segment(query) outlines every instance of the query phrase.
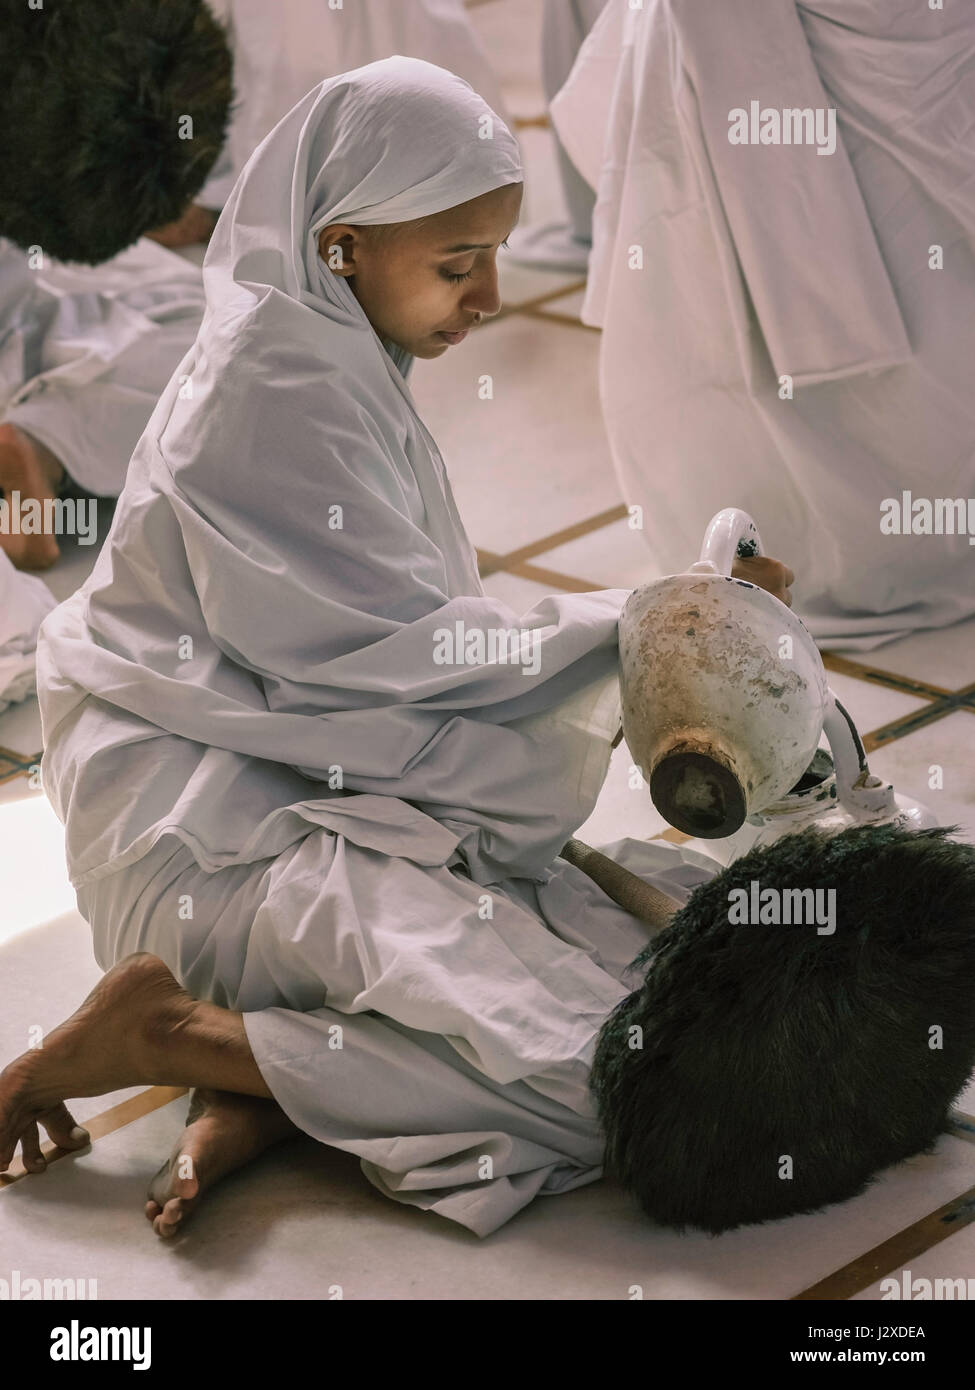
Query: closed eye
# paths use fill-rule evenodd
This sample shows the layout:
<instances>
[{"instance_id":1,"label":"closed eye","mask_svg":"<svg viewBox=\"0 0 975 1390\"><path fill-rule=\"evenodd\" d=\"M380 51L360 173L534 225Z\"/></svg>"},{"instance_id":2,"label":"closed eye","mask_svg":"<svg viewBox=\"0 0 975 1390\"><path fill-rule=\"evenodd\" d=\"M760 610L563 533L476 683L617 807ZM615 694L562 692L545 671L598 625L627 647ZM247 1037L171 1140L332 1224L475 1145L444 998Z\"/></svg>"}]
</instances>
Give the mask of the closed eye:
<instances>
[{"instance_id":1,"label":"closed eye","mask_svg":"<svg viewBox=\"0 0 975 1390\"><path fill-rule=\"evenodd\" d=\"M455 274L448 272L443 272L445 278L454 283L458 283L470 279L473 274L473 267L467 273ZM500 245L506 248L508 247L507 237Z\"/></svg>"}]
</instances>

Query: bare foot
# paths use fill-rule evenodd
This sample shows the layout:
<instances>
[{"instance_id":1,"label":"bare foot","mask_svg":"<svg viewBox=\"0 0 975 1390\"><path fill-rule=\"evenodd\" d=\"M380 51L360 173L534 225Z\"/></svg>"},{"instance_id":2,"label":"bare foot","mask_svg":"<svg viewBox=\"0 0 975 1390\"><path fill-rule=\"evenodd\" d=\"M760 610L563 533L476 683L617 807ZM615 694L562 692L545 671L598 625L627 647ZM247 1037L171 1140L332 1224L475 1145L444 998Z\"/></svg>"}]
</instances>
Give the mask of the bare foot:
<instances>
[{"instance_id":1,"label":"bare foot","mask_svg":"<svg viewBox=\"0 0 975 1390\"><path fill-rule=\"evenodd\" d=\"M223 1177L252 1160L269 1147L300 1132L274 1101L216 1090L198 1088L193 1091L186 1126L168 1161L164 1163L150 1184L145 1213L157 1235L169 1239L178 1232L204 1192Z\"/></svg>"},{"instance_id":2,"label":"bare foot","mask_svg":"<svg viewBox=\"0 0 975 1390\"><path fill-rule=\"evenodd\" d=\"M128 957L107 973L76 1012L45 1038L41 1047L24 1052L0 1073L0 1174L9 1168L19 1140L27 1172L42 1172L47 1164L41 1154L37 1126L41 1124L58 1147L77 1150L90 1142L87 1133L76 1124L63 1103L67 1098L100 1094L143 1083L156 1084L164 1042L187 1026L200 1006L177 982L163 962L156 957L145 953Z\"/></svg>"},{"instance_id":3,"label":"bare foot","mask_svg":"<svg viewBox=\"0 0 975 1390\"><path fill-rule=\"evenodd\" d=\"M19 493L19 502L35 499L42 503L54 499L64 475L63 467L51 451L11 424L1 424L0 429L0 488L9 502L13 492ZM60 555L58 543L52 534L18 534L0 529L0 549L5 551L16 568L27 570L43 570L53 565Z\"/></svg>"},{"instance_id":4,"label":"bare foot","mask_svg":"<svg viewBox=\"0 0 975 1390\"><path fill-rule=\"evenodd\" d=\"M193 244L208 243L216 224L218 213L191 202L180 218L160 228L148 231L144 235L164 246L173 249Z\"/></svg>"}]
</instances>

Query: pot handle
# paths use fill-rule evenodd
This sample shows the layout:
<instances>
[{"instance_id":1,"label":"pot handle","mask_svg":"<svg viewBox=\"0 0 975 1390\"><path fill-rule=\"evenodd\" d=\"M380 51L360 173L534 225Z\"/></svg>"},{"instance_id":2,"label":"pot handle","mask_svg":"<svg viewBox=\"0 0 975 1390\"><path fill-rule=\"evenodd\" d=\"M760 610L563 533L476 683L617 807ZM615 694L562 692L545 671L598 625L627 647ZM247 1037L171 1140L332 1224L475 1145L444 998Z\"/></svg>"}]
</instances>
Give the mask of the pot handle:
<instances>
[{"instance_id":1,"label":"pot handle","mask_svg":"<svg viewBox=\"0 0 975 1390\"><path fill-rule=\"evenodd\" d=\"M716 573L729 577L736 557L744 558L764 554L764 548L755 522L749 514L739 508L724 508L713 517L706 531L699 561L690 567L690 573Z\"/></svg>"}]
</instances>

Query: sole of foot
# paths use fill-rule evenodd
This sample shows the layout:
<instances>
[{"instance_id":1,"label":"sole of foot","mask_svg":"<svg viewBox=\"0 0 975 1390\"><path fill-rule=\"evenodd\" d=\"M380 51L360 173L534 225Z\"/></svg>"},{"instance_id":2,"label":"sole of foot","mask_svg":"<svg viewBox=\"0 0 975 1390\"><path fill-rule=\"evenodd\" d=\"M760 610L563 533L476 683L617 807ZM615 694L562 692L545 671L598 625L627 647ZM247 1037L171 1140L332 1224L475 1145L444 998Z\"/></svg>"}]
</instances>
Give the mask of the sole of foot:
<instances>
[{"instance_id":1,"label":"sole of foot","mask_svg":"<svg viewBox=\"0 0 975 1390\"><path fill-rule=\"evenodd\" d=\"M170 1157L153 1178L149 1188L145 1214L159 1238L170 1239L180 1233L205 1192L223 1177L247 1164L273 1145L300 1133L274 1101L201 1088L193 1091L185 1128Z\"/></svg>"}]
</instances>

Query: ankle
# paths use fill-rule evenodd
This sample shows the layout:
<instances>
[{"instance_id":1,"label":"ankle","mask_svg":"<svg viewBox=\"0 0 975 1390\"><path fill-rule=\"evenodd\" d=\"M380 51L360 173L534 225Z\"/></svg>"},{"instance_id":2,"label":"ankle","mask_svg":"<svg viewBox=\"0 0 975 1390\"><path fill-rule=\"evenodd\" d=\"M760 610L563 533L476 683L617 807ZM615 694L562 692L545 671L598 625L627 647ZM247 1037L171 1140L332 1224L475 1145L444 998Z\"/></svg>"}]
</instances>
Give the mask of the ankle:
<instances>
[{"instance_id":1,"label":"ankle","mask_svg":"<svg viewBox=\"0 0 975 1390\"><path fill-rule=\"evenodd\" d=\"M154 1001L152 1007L147 1009L132 1039L132 1061L146 1085L178 1085L189 1084L183 1074L187 1069L187 1052L192 1053L193 1014L198 1002L180 988L172 997Z\"/></svg>"}]
</instances>

